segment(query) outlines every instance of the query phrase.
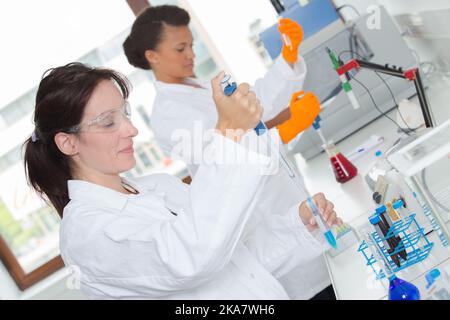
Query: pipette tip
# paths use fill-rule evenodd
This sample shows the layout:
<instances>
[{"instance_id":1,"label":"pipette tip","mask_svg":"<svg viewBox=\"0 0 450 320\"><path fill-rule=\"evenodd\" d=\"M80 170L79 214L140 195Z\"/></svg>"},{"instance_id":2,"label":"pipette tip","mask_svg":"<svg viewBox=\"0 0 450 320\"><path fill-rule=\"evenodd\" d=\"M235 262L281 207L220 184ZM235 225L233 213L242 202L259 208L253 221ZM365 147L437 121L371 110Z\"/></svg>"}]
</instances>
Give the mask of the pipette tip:
<instances>
[{"instance_id":1,"label":"pipette tip","mask_svg":"<svg viewBox=\"0 0 450 320\"><path fill-rule=\"evenodd\" d=\"M337 245L336 240L334 236L331 231L330 229L329 231L325 232L324 235L329 244L335 249L337 249Z\"/></svg>"}]
</instances>

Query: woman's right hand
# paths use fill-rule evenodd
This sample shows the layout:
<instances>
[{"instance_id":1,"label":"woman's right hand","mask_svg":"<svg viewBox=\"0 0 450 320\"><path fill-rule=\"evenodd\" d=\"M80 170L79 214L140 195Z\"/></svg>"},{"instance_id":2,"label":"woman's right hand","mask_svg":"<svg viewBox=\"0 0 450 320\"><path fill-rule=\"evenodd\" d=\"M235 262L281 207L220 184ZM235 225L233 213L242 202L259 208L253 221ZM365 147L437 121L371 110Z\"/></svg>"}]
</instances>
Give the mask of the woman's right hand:
<instances>
[{"instance_id":1,"label":"woman's right hand","mask_svg":"<svg viewBox=\"0 0 450 320\"><path fill-rule=\"evenodd\" d=\"M211 81L213 93L213 97L218 113L218 120L215 128L223 135L237 141L249 130L251 130L255 128L261 119L263 110L258 99L256 97L255 93L250 91L250 86L245 83L240 84L231 96L226 96L223 91L221 85L221 81L224 76L224 72L222 71Z\"/></svg>"}]
</instances>

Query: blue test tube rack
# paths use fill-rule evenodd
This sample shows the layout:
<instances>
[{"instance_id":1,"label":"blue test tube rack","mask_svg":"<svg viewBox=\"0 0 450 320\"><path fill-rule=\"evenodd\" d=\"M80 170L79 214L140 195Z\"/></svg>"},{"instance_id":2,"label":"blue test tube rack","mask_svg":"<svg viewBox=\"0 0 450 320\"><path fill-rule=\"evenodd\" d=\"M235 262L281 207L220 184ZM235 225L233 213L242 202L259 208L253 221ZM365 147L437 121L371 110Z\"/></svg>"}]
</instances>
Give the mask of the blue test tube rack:
<instances>
[{"instance_id":1,"label":"blue test tube rack","mask_svg":"<svg viewBox=\"0 0 450 320\"><path fill-rule=\"evenodd\" d=\"M411 266L426 259L433 247L434 243L430 242L424 233L424 229L417 223L414 212L411 215L403 219L396 221L390 228L385 238L380 237L377 232L374 231L371 235L375 241L374 245L378 246L389 264L394 273ZM369 245L364 239L359 246L357 251L362 254L366 261L366 265L371 267L376 276L377 281L386 277L386 276L381 268L376 269L376 259L372 253ZM382 242L394 236L400 236L402 240L393 252L389 253ZM394 262L391 256L403 250L406 250L407 254L407 259L405 260L400 258L400 266L397 266Z\"/></svg>"}]
</instances>

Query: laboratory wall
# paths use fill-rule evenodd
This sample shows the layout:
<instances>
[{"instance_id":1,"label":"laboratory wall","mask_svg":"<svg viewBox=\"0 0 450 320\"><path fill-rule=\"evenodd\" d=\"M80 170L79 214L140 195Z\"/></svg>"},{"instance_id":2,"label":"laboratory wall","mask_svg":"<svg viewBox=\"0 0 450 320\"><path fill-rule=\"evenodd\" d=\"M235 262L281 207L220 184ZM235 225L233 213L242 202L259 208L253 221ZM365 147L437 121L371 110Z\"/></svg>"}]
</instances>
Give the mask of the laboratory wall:
<instances>
[{"instance_id":1,"label":"laboratory wall","mask_svg":"<svg viewBox=\"0 0 450 320\"><path fill-rule=\"evenodd\" d=\"M394 18L400 29L404 34L404 38L410 48L414 50L417 57L421 63L428 62L433 62L438 71L445 72L450 68L450 1L446 0L334 0L334 3L338 6L347 4L353 6L359 13L363 14L368 12L368 8L373 5L383 5ZM352 8L344 8L341 12L344 17L352 19L356 14Z\"/></svg>"}]
</instances>

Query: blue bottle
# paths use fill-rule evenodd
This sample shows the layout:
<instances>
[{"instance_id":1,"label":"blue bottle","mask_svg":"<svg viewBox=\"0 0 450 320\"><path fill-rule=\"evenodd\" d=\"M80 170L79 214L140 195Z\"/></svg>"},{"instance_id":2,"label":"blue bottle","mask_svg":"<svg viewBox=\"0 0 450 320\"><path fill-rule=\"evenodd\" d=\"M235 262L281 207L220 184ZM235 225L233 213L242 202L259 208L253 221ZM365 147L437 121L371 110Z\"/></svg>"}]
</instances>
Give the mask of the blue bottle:
<instances>
[{"instance_id":1,"label":"blue bottle","mask_svg":"<svg viewBox=\"0 0 450 320\"><path fill-rule=\"evenodd\" d=\"M389 300L420 300L420 293L418 289L415 285L399 278L394 275L389 276L389 289L388 296Z\"/></svg>"}]
</instances>

